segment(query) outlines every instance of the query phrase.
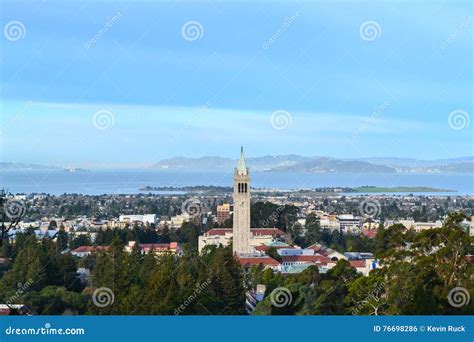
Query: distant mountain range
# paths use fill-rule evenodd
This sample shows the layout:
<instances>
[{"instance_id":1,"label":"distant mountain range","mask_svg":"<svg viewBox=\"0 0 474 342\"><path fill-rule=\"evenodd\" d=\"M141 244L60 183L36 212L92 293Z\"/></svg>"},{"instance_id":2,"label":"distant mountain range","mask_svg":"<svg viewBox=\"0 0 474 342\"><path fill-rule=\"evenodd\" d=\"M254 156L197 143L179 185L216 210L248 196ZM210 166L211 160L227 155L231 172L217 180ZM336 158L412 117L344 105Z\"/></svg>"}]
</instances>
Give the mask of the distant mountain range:
<instances>
[{"instance_id":1,"label":"distant mountain range","mask_svg":"<svg viewBox=\"0 0 474 342\"><path fill-rule=\"evenodd\" d=\"M403 158L379 158L341 159L326 157L306 157L293 154L288 155L266 156L251 158L246 158L247 165L252 171L263 172L303 172L326 173L369 173L373 172L382 173L474 173L474 157L465 157L448 159L428 160L423 160ZM193 158L179 157L162 160L149 168L158 170L191 171L232 171L237 164L237 160L215 156L205 156L207 157ZM25 169L30 170L60 170L60 167L35 164L0 162L0 171Z\"/></svg>"},{"instance_id":2,"label":"distant mountain range","mask_svg":"<svg viewBox=\"0 0 474 342\"><path fill-rule=\"evenodd\" d=\"M383 157L361 158L357 158L353 159L349 158L343 160L352 160L363 161L375 164L383 165L387 165L401 167L426 167L442 165L458 163L470 163L474 162L474 156L463 157L447 159L426 160L422 160L409 158L397 158Z\"/></svg>"},{"instance_id":3,"label":"distant mountain range","mask_svg":"<svg viewBox=\"0 0 474 342\"><path fill-rule=\"evenodd\" d=\"M282 172L307 172L324 173L331 172L340 173L344 172L351 173L367 172L392 173L450 173L454 172L467 173L474 173L474 157L466 157L449 159L429 160L422 160L402 158L372 158L350 159L338 159L327 157L306 157L290 154L292 155L266 156L246 159L248 167L255 171ZM198 171L228 171L233 169L238 161L232 159L220 157L210 157L192 158L178 157L160 161L151 167L155 169Z\"/></svg>"},{"instance_id":4,"label":"distant mountain range","mask_svg":"<svg viewBox=\"0 0 474 342\"><path fill-rule=\"evenodd\" d=\"M42 165L39 164L21 163L1 162L0 163L0 169L1 171L10 170L45 170L60 169L59 167Z\"/></svg>"}]
</instances>

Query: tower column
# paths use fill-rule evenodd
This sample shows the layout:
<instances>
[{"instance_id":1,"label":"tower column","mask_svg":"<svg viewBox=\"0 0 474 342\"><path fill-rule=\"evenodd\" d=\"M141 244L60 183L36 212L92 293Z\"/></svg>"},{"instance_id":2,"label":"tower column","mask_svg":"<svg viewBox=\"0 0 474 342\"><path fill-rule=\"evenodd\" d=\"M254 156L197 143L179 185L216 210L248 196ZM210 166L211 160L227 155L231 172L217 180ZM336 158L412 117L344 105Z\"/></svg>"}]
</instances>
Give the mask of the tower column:
<instances>
[{"instance_id":1,"label":"tower column","mask_svg":"<svg viewBox=\"0 0 474 342\"><path fill-rule=\"evenodd\" d=\"M249 170L246 165L242 147L239 163L234 172L234 191L233 195L234 203L233 232L233 252L239 254L251 254L250 241L251 236L250 225L250 177Z\"/></svg>"}]
</instances>

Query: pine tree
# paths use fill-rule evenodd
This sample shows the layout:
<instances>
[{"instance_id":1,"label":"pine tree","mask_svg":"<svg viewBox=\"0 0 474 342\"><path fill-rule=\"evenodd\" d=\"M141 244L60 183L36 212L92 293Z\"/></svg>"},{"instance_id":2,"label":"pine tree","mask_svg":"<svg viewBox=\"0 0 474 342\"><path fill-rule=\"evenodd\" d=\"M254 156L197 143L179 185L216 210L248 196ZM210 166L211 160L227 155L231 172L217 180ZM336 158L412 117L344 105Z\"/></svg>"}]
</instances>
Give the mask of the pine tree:
<instances>
[{"instance_id":1,"label":"pine tree","mask_svg":"<svg viewBox=\"0 0 474 342\"><path fill-rule=\"evenodd\" d=\"M222 302L222 314L240 315L245 313L245 296L244 279L241 266L234 257L230 248L226 247L227 248L219 248L216 252L211 269L211 273L212 285L215 293Z\"/></svg>"},{"instance_id":2,"label":"pine tree","mask_svg":"<svg viewBox=\"0 0 474 342\"><path fill-rule=\"evenodd\" d=\"M56 240L58 248L58 251L61 252L67 249L68 247L68 235L64 228L60 228L60 229L57 235L57 240Z\"/></svg>"}]
</instances>

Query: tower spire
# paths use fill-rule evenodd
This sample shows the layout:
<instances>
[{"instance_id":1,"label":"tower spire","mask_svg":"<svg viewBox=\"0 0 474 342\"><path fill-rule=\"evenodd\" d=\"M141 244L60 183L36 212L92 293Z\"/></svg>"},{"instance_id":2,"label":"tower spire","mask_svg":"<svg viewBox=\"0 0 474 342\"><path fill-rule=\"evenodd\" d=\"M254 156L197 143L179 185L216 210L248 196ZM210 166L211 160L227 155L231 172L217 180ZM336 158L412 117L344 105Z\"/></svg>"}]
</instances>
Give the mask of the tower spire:
<instances>
[{"instance_id":1,"label":"tower spire","mask_svg":"<svg viewBox=\"0 0 474 342\"><path fill-rule=\"evenodd\" d=\"M245 175L249 172L248 171L246 165L243 149L243 146L241 146L241 152L239 161L237 169L238 173L238 174Z\"/></svg>"}]
</instances>

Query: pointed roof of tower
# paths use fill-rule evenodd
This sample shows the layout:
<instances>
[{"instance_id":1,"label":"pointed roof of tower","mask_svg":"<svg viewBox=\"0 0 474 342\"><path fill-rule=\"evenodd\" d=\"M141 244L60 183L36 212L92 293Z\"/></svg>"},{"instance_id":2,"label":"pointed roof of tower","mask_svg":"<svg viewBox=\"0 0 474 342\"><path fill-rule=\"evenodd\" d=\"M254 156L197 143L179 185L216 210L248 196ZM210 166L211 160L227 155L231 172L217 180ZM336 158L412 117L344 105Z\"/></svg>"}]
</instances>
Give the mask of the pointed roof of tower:
<instances>
[{"instance_id":1,"label":"pointed roof of tower","mask_svg":"<svg viewBox=\"0 0 474 342\"><path fill-rule=\"evenodd\" d=\"M248 171L246 165L244 156L243 147L241 147L241 152L239 161L238 165L237 170L239 174L247 174Z\"/></svg>"}]
</instances>

